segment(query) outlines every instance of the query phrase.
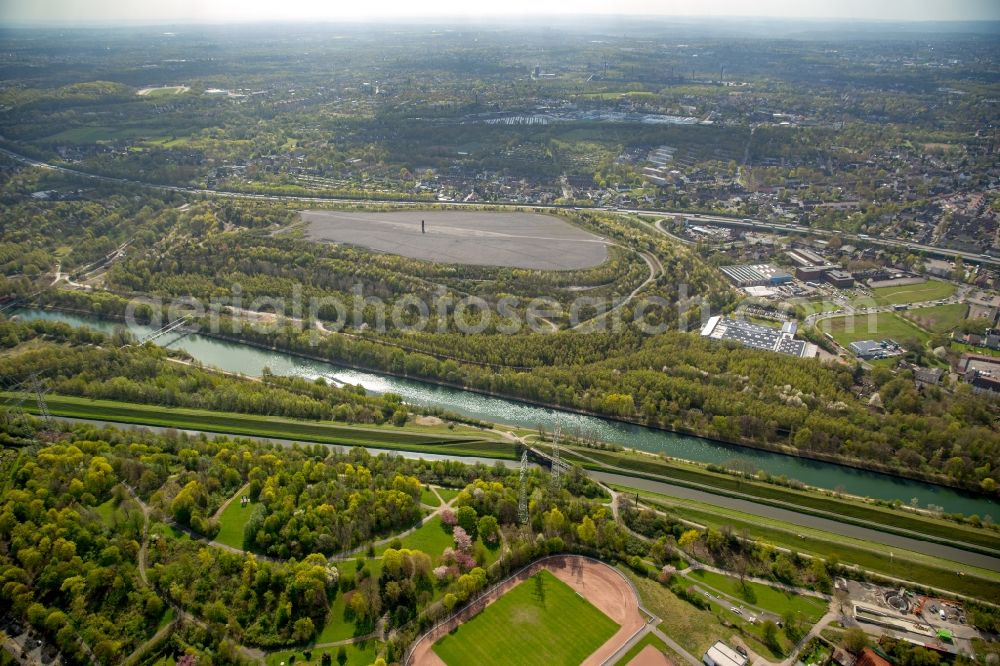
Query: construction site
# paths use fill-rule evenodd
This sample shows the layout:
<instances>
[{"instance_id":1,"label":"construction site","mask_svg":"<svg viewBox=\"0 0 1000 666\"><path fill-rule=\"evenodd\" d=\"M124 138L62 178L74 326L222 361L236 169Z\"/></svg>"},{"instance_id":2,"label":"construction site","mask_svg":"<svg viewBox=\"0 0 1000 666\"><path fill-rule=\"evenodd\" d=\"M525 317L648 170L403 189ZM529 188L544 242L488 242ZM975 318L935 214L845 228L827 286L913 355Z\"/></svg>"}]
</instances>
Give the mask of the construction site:
<instances>
[{"instance_id":1,"label":"construction site","mask_svg":"<svg viewBox=\"0 0 1000 666\"><path fill-rule=\"evenodd\" d=\"M837 579L837 588L849 592L851 615L856 622L869 633L884 634L943 653L952 654L971 653L971 639L980 638L980 632L969 626L962 603L956 600L929 596L901 587L878 586L872 583Z\"/></svg>"}]
</instances>

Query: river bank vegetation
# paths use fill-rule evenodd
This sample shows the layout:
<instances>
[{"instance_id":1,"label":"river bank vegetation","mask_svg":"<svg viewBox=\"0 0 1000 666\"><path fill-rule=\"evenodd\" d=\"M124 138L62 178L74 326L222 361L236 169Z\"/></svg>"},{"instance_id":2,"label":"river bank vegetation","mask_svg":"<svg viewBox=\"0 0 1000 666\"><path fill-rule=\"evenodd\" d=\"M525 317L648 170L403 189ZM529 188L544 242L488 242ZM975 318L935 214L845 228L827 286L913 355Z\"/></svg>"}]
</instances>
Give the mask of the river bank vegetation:
<instances>
[{"instance_id":1,"label":"river bank vegetation","mask_svg":"<svg viewBox=\"0 0 1000 666\"><path fill-rule=\"evenodd\" d=\"M638 495L643 505L666 513L673 519L705 529L712 529L740 541L750 539L760 548L779 548L788 554L837 562L847 567L857 566L875 576L880 575L895 579L912 580L934 580L948 589L975 597L982 590L1000 591L1000 583L992 572L971 568L966 570L949 561L894 549L892 558L882 545L872 542L862 542L791 524L690 501L615 486L633 499ZM657 517L649 510L637 523L641 529L655 528ZM758 559L755 565L760 574L769 575ZM784 564L769 573L780 574ZM724 568L728 568L723 557L718 560Z\"/></svg>"},{"instance_id":2,"label":"river bank vegetation","mask_svg":"<svg viewBox=\"0 0 1000 666\"><path fill-rule=\"evenodd\" d=\"M467 600L489 581L546 553L580 549L613 559L646 552L646 546L627 536L601 504L603 492L579 473L569 474L562 489L553 487L545 474L533 469L528 476L531 520L519 527L516 505L519 480L516 470L370 455L359 449L343 453L322 445L286 448L240 440L118 430L81 424L47 432L47 441L3 458L4 496L0 511L0 533L12 547L0 555L1 593L11 611L59 645L72 663L114 663L154 632L170 606L195 615L197 623L235 642L263 647L309 642L332 620L356 625L358 635L369 633L384 613L403 634L385 648L397 659L412 632ZM379 558L328 562L323 553L340 552L383 531L398 531L420 518L416 503L423 483L474 484L458 495L452 519L443 521L455 546L431 554L390 545ZM232 493L247 484L261 514L248 521L244 538L261 556L210 546L205 540L218 530L211 516ZM30 438L40 435L43 422L5 422L3 429L18 428ZM343 617L328 618L336 597L344 595ZM153 523L147 534L144 525L147 510ZM486 546L470 547L478 539Z\"/></svg>"},{"instance_id":3,"label":"river bank vegetation","mask_svg":"<svg viewBox=\"0 0 1000 666\"><path fill-rule=\"evenodd\" d=\"M808 361L706 341L694 335L670 331L650 337L626 325L615 333L497 334L468 335L428 333L408 334L405 344L446 349L448 358L405 349L363 336L321 335L291 321L262 331L222 316L217 321L222 335L321 359L479 390L747 445L769 448L947 484L995 496L1000 491L992 470L1000 469L1000 435L992 426L996 402L961 385L949 392L936 388L917 389L908 374ZM128 301L115 296L62 291L43 296L47 302L112 315L123 314ZM878 393L883 407L873 408L863 396ZM503 359L504 365L482 365L482 359Z\"/></svg>"},{"instance_id":4,"label":"river bank vegetation","mask_svg":"<svg viewBox=\"0 0 1000 666\"><path fill-rule=\"evenodd\" d=\"M610 467L648 478L669 479L671 483L698 488L710 488L714 493L752 498L756 501L781 506L795 507L797 511L835 518L840 521L869 526L876 525L888 531L896 530L902 533L917 533L923 538L949 543L955 541L975 544L988 550L1000 550L1000 525L977 515L949 514L936 510L919 509L899 501L889 502L872 500L860 501L837 492L803 488L802 484L755 471L739 460L734 460L728 465L709 465L704 468L639 452L612 452L588 449L574 453L571 448L565 455L586 468Z\"/></svg>"},{"instance_id":5,"label":"river bank vegetation","mask_svg":"<svg viewBox=\"0 0 1000 666\"><path fill-rule=\"evenodd\" d=\"M88 200L41 203L25 195L45 179L66 177L14 172L0 191L16 204L3 213L23 231L6 247L11 271L23 270L23 277L2 279L9 294L31 296L38 302L116 316L124 315L132 296L141 296L133 310L139 320L158 320L154 299L197 298L207 304L218 301L219 332L227 336L336 362L423 379L757 447L839 462L950 485L996 497L999 492L1000 436L993 425L999 409L995 400L973 393L968 386L918 388L909 373L799 359L707 341L692 333L706 312L727 312L737 299L716 269L690 250L625 217L591 211L564 211L565 219L617 243L602 266L579 271L515 270L426 262L349 247L312 243L297 236L292 207L282 202L197 201L169 206L174 195L157 194L137 208L133 197L102 196L100 205ZM511 312L518 318L525 316L530 298L546 297L552 306L542 333L501 331L508 319L496 317L473 336L456 329L453 302L471 294L493 305L508 295L521 299ZM294 399L283 389L267 399L292 415L369 422L391 419L386 407L372 408L369 397L339 401L337 416L302 389ZM622 323L612 331L568 331L568 305L578 293L610 298ZM385 313L411 296L433 303L452 301L441 318L433 307L426 327L417 331L395 328L390 316L384 331L374 297L385 300ZM61 260L72 278L88 280L94 289L53 287L40 293L32 275ZM225 304L235 302L298 319L270 321L265 330L226 317ZM86 244L86 225L51 221L53 215L63 221L100 219L109 226L99 247ZM666 305L642 310L642 299L622 301L652 271L652 280L641 293ZM126 375L102 388L119 399L137 399ZM125 253L92 270L93 257L129 242ZM348 307L347 315L328 304L309 313L310 299L336 299ZM189 399L159 388L155 399L168 404ZM665 326L666 332L649 336L635 320ZM343 334L324 334L311 317L327 328L343 327ZM661 269L649 268L639 253L653 255ZM403 308L405 322L410 324L414 311ZM349 309L362 298L358 318ZM31 256L35 269L28 270L23 258ZM232 402L233 396L212 397L213 401Z\"/></svg>"},{"instance_id":6,"label":"river bank vegetation","mask_svg":"<svg viewBox=\"0 0 1000 666\"><path fill-rule=\"evenodd\" d=\"M380 620L392 627L391 638L376 649L392 662L424 627L473 598L477 591L536 558L552 553L576 552L620 562L642 578L659 578L665 593L695 606L704 605L682 576L663 575L666 566L678 571L694 558L721 565L741 576L750 574L824 591L836 575L857 576L831 555L825 562L795 556L743 537L726 527L695 530L671 513L657 514L622 501L620 523L607 503L606 492L573 466L556 485L542 469L527 470L528 522L521 524L518 507L521 485L519 470L455 462L413 460L315 445L285 447L221 436L213 439L173 431L160 434L84 424L47 425L28 417L7 416L3 424L7 454L2 457L3 502L0 506L0 534L12 547L0 554L0 592L14 616L38 629L43 639L59 646L70 663L111 663L137 649L172 617L186 617L159 648L195 654L228 655L225 664L243 660L247 650L279 650L295 645L307 647L321 635L366 636ZM446 530L447 539L422 539L426 553L405 538L390 541L375 559L373 547L351 560L325 557L420 522L417 504L426 483L462 488L437 520L420 529ZM245 551L208 542L218 529L215 514L239 491L254 499L244 531ZM991 595L992 583L967 577L973 595ZM215 638L192 645L183 638L207 629ZM795 641L795 634L778 635L775 655ZM748 626L748 638L759 643L767 639Z\"/></svg>"},{"instance_id":7,"label":"river bank vegetation","mask_svg":"<svg viewBox=\"0 0 1000 666\"><path fill-rule=\"evenodd\" d=\"M1000 43L988 22L709 22L579 17L549 27L495 20L452 28L421 23L156 27L4 26L0 101L0 592L1 666L16 635L39 650L12 660L119 666L307 665L378 666L403 662L414 638L520 568L551 554L584 554L620 568L657 620L647 629L698 658L714 641L737 639L766 660L810 663L826 658L825 634L857 654L869 641L840 616L795 655L817 619L847 610L840 577L967 598L953 658L887 637L881 646L901 666L966 666L993 661L997 646L964 637L974 627L993 639L1000 628L1000 576L977 566L1000 553L1000 451L1000 399L975 392L953 351L989 341L999 285L996 102L1000 95ZM203 366L194 356L108 325L106 332L15 318L19 306L67 310L158 327L173 320L268 359L287 354L485 395L711 439L707 458L732 445L734 460L709 466L624 449L564 431L560 475L551 475L550 436L534 424L496 425L404 402L402 396L253 368L253 377ZM832 354L807 360L702 338L698 333L709 316L739 313L747 302L719 268L768 261L792 272L787 250L801 243L857 277L853 292L794 282L801 332ZM356 211L411 211L410 233L425 211L481 212L450 231L479 247L463 254L427 230L424 261L393 254L391 225L381 253L346 243L318 242L303 209L335 209L348 226L366 224ZM871 335L898 338L907 360L948 371L939 380L892 360L856 361L808 322L811 309L839 315L873 303L900 310L875 314ZM749 447L901 477L877 502L753 469ZM576 238L540 238L485 213L550 214ZM599 484L600 478L621 478L706 499L704 503ZM561 262L567 242L601 243L602 264ZM900 271L917 276L933 271L948 280L866 290ZM976 508L980 515L946 515L931 489L913 479L948 486L946 503ZM925 253L956 258L954 265L925 265ZM946 336L954 330L976 333L961 348ZM525 257L500 261L499 239ZM905 309L929 298L961 302ZM578 661L589 651L562 636ZM506 266L466 265L471 255ZM510 637L492 631L497 655Z\"/></svg>"},{"instance_id":8,"label":"river bank vegetation","mask_svg":"<svg viewBox=\"0 0 1000 666\"><path fill-rule=\"evenodd\" d=\"M115 347L129 336L118 333L107 335L52 322L37 320L23 323L7 321L0 326L0 344L10 349L0 357L0 372L12 379L27 377L31 367L56 394L49 399L51 411L67 416L281 438L296 437L315 442L394 447L430 452L446 444L450 453L510 457L516 453L508 442L495 441L496 433L453 425L436 429L416 426L406 407L392 394L373 396L356 387L336 387L296 378L267 375L260 382L221 374L178 362L178 354L151 345ZM711 487L713 491L735 493L853 521L922 534L928 538L974 544L994 550L998 542L986 531L959 528L910 511L890 511L833 496L795 490L795 480L770 479L742 466L714 471L662 460L652 456L587 447L579 463L589 467L593 461L676 482ZM988 516L954 516L949 517L974 527L995 527ZM336 422L364 425L379 425L375 430L336 426ZM319 423L289 419L316 419L333 422ZM21 395L31 409L31 396ZM406 429L393 424L408 423Z\"/></svg>"}]
</instances>

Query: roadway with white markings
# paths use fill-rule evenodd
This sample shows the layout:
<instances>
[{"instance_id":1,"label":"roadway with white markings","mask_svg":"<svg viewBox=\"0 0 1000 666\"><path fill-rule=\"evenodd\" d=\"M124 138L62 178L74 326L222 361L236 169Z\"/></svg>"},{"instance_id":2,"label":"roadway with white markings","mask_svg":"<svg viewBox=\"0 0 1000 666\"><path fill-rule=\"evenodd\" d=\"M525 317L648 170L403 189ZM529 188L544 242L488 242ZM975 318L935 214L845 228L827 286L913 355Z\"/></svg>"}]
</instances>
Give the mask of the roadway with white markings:
<instances>
[{"instance_id":1,"label":"roadway with white markings","mask_svg":"<svg viewBox=\"0 0 1000 666\"><path fill-rule=\"evenodd\" d=\"M748 218L736 218L717 215L655 209L614 208L610 207L531 204L500 202L490 202L490 206L555 210L562 209L599 210L640 215L677 216L714 225L768 231L774 233L793 233L832 237L836 236L844 240L905 249L916 252L953 259L960 257L967 263L984 264L1000 267L1000 259L981 254L969 253L897 239L874 238L863 234L853 234L837 231L801 227L797 225L761 222ZM159 185L130 179L99 175L41 161L1 147L0 154L25 164L81 177L163 191L218 197L279 201L297 201L319 203L388 203L438 207L480 207L484 204L476 202L443 202L406 199L339 197L320 197L258 194L179 186Z\"/></svg>"}]
</instances>

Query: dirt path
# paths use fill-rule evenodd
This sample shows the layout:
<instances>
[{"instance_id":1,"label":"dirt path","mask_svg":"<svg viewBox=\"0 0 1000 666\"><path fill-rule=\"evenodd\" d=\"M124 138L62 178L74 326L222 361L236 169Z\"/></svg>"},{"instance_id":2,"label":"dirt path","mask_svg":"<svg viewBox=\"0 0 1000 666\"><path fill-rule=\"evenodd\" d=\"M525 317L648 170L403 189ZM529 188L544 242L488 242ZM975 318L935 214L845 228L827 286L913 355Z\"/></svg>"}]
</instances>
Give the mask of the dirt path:
<instances>
[{"instance_id":1,"label":"dirt path","mask_svg":"<svg viewBox=\"0 0 1000 666\"><path fill-rule=\"evenodd\" d=\"M663 268L656 256L643 251L640 255L646 263L650 271L649 277L645 280L629 294L626 298L609 310L574 326L569 330L579 330L583 328L596 323L610 315L623 307L633 300L636 296L660 275L663 273Z\"/></svg>"},{"instance_id":2,"label":"dirt path","mask_svg":"<svg viewBox=\"0 0 1000 666\"><path fill-rule=\"evenodd\" d=\"M684 648L677 643L674 639L668 636L657 627L655 626L650 628L650 632L659 638L677 654L684 658L691 666L701 666L702 662L692 655Z\"/></svg>"},{"instance_id":3,"label":"dirt path","mask_svg":"<svg viewBox=\"0 0 1000 666\"><path fill-rule=\"evenodd\" d=\"M439 503L437 508L441 508L454 502L454 497L451 502L446 502L439 492L437 486L428 486L431 491L437 498Z\"/></svg>"},{"instance_id":4,"label":"dirt path","mask_svg":"<svg viewBox=\"0 0 1000 666\"><path fill-rule=\"evenodd\" d=\"M799 655L799 651L811 640L821 634L822 630L835 621L843 622L844 618L839 614L831 611L826 613L795 646L789 653L789 656L781 662L781 666L791 666L796 662Z\"/></svg>"},{"instance_id":5,"label":"dirt path","mask_svg":"<svg viewBox=\"0 0 1000 666\"><path fill-rule=\"evenodd\" d=\"M449 619L421 637L415 645L406 664L414 666L444 666L444 662L432 651L433 643L498 599L515 586L531 577L542 569L546 569L577 592L613 620L620 625L619 630L583 662L583 666L600 666L637 632L645 626L646 621L639 609L639 601L631 584L613 567L591 559L578 556L567 555L550 557L532 564L488 591L484 597L470 604Z\"/></svg>"},{"instance_id":6,"label":"dirt path","mask_svg":"<svg viewBox=\"0 0 1000 666\"><path fill-rule=\"evenodd\" d=\"M151 647L167 633L171 631L179 620L195 624L204 628L208 628L207 624L199 618L176 605L169 600L165 600L174 610L177 617L174 621L161 628L148 640L142 644L126 659L126 663L135 663ZM143 537L138 556L138 568L140 579L145 587L151 588L147 575L147 559L149 536L149 528L151 509L137 494L131 486L121 483L132 498L138 505L144 516ZM237 643L233 646L244 656L253 661L262 662L265 655L263 651L256 648L250 648Z\"/></svg>"},{"instance_id":7,"label":"dirt path","mask_svg":"<svg viewBox=\"0 0 1000 666\"><path fill-rule=\"evenodd\" d=\"M370 544L364 544L350 550L338 553L329 557L328 560L334 562L346 560L366 551L370 545L376 548L389 543L396 539L402 539L424 526L429 520L438 515L446 509L451 507L457 497L446 503L435 488L431 486L431 489L438 498L440 502L439 506L421 520L419 524L414 525L404 531L396 533L376 541Z\"/></svg>"},{"instance_id":8,"label":"dirt path","mask_svg":"<svg viewBox=\"0 0 1000 666\"><path fill-rule=\"evenodd\" d=\"M212 518L218 520L229 505L238 496L242 497L248 490L250 486L250 482L243 486L235 493L228 498L218 509L213 515Z\"/></svg>"},{"instance_id":9,"label":"dirt path","mask_svg":"<svg viewBox=\"0 0 1000 666\"><path fill-rule=\"evenodd\" d=\"M127 490L132 499L139 507L143 515L144 520L141 545L138 554L138 570L141 581L145 587L151 587L148 580L146 564L149 538L150 508L135 492L133 488L127 484L122 483L123 487ZM150 638L138 646L123 662L127 666L136 663L156 644L175 628L177 618L175 620L164 625Z\"/></svg>"}]
</instances>

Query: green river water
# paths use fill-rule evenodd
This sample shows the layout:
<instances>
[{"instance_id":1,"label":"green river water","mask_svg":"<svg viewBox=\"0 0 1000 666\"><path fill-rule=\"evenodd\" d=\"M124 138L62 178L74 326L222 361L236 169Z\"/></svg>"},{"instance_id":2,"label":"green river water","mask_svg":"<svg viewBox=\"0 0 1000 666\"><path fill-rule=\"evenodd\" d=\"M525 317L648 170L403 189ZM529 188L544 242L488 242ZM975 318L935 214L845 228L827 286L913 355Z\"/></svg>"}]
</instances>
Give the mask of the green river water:
<instances>
[{"instance_id":1,"label":"green river water","mask_svg":"<svg viewBox=\"0 0 1000 666\"><path fill-rule=\"evenodd\" d=\"M536 406L415 380L344 368L337 365L193 334L188 336L167 335L156 341L168 347L182 349L201 362L227 371L258 377L266 366L274 374L311 378L322 377L336 382L362 386L376 393L394 392L410 404L433 407L482 420L529 428L543 427L551 432L558 424L566 433L591 437L633 448L704 463L720 463L738 458L774 475L782 475L816 487L835 489L857 495L889 500L898 499L908 503L915 497L922 507L937 505L946 511L1000 518L1000 505L986 498L971 496L946 487L838 465L721 443L697 437L672 433L596 417ZM15 314L24 319L42 318L108 331L121 324L91 316L34 309L19 309ZM135 326L132 332L141 335L150 331L149 327Z\"/></svg>"}]
</instances>

